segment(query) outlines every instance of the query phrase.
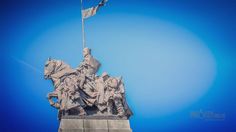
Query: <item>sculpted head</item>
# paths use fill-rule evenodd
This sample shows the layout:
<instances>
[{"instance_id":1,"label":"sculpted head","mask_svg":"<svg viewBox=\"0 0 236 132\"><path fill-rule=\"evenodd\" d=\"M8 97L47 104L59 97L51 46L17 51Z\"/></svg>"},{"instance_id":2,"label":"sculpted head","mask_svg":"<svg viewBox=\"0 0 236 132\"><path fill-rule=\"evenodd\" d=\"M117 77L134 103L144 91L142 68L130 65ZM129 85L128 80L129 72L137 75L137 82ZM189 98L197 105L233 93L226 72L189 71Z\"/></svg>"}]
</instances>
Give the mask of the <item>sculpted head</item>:
<instances>
[{"instance_id":1,"label":"sculpted head","mask_svg":"<svg viewBox=\"0 0 236 132\"><path fill-rule=\"evenodd\" d=\"M103 72L101 76L102 77L104 81L108 79L109 77L108 73L107 72Z\"/></svg>"},{"instance_id":2,"label":"sculpted head","mask_svg":"<svg viewBox=\"0 0 236 132\"><path fill-rule=\"evenodd\" d=\"M45 64L44 71L44 75L45 79L49 79L51 74L53 73L55 66L55 65L54 61L50 58L49 57Z\"/></svg>"},{"instance_id":3,"label":"sculpted head","mask_svg":"<svg viewBox=\"0 0 236 132\"><path fill-rule=\"evenodd\" d=\"M109 87L116 88L117 88L118 84L118 80L116 78L112 78L110 81L109 85L111 86Z\"/></svg>"},{"instance_id":4,"label":"sculpted head","mask_svg":"<svg viewBox=\"0 0 236 132\"><path fill-rule=\"evenodd\" d=\"M91 49L90 49L86 47L86 48L83 49L83 55L84 57L91 54Z\"/></svg>"}]
</instances>

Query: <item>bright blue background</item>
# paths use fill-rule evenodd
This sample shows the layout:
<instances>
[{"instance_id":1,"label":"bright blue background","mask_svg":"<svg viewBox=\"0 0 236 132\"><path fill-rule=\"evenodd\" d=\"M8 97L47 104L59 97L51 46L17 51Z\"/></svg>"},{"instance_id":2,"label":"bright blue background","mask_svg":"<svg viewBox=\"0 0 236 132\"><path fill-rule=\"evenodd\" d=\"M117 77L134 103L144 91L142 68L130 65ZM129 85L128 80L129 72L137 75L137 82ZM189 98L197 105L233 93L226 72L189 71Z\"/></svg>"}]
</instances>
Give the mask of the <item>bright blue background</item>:
<instances>
[{"instance_id":1,"label":"bright blue background","mask_svg":"<svg viewBox=\"0 0 236 132\"><path fill-rule=\"evenodd\" d=\"M86 39L88 47L92 48L92 54L103 64L98 73L99 75L105 70L113 76L123 76L126 87L127 100L135 115L129 119L134 132L151 131L210 131L231 132L236 131L235 122L235 90L236 86L235 67L236 47L235 43L236 25L236 0L155 0L110 0L106 6L100 9L97 15L85 21ZM80 0L71 0L67 1L57 0L37 0L6 0L0 2L0 17L1 71L1 100L0 131L36 131L49 132L58 130L57 111L51 107L46 99L46 94L53 89L51 82L43 79L43 69L45 61L49 57L62 60L74 67L76 67L82 59ZM191 117L191 112L199 110L225 114L225 120L205 120ZM88 7L95 4L98 0L88 2L83 6Z\"/></svg>"}]
</instances>

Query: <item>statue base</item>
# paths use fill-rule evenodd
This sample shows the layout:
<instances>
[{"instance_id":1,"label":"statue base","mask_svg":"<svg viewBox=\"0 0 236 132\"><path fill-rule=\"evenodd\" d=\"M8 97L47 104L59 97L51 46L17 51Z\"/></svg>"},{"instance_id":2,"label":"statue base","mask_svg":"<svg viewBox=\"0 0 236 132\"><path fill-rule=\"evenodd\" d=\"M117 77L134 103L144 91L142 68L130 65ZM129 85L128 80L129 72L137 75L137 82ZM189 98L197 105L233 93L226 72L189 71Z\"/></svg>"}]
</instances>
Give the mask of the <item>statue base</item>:
<instances>
[{"instance_id":1,"label":"statue base","mask_svg":"<svg viewBox=\"0 0 236 132\"><path fill-rule=\"evenodd\" d=\"M107 118L109 119L94 118L96 119L88 118L70 118L66 117L68 118L63 118L61 119L59 128L58 132L132 132L132 130L130 127L130 125L129 120L125 119L115 119Z\"/></svg>"}]
</instances>

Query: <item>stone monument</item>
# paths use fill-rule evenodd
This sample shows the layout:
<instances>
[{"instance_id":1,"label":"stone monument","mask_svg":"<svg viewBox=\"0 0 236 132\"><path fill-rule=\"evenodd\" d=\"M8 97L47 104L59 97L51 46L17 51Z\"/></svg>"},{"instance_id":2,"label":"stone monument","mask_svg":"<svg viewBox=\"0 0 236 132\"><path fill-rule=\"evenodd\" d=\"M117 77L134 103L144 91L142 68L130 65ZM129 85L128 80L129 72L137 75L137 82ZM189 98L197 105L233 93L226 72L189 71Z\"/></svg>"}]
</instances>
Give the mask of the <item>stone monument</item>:
<instances>
[{"instance_id":1,"label":"stone monument","mask_svg":"<svg viewBox=\"0 0 236 132\"><path fill-rule=\"evenodd\" d=\"M84 59L76 69L71 68L69 65L62 61L49 58L46 62L44 72L45 79L49 79L52 80L54 86L54 90L47 95L48 100L51 106L58 109L58 119L60 123L58 131L61 132L132 132L129 122L129 117L133 114L129 107L126 101L125 94L125 89L122 77L114 77L110 76L107 72L103 72L102 75L97 75L96 73L101 65L99 61L93 57L91 53L91 49L85 47L84 26L84 20L90 17L95 15L96 13L108 0L103 0L96 6L87 9L83 9L81 0L82 31L83 45L83 55Z\"/></svg>"},{"instance_id":2,"label":"stone monument","mask_svg":"<svg viewBox=\"0 0 236 132\"><path fill-rule=\"evenodd\" d=\"M91 50L88 48L84 48L83 53L84 59L76 69L72 69L69 65L64 62L60 60L55 60L50 58L46 61L44 75L46 79L51 79L53 83L55 91L48 93L47 97L50 104L54 108L58 109L58 118L60 122L59 132L99 132L130 132L132 131L129 124L129 117L133 114L129 107L126 101L125 94L125 89L122 77L114 77L110 76L107 72L103 72L99 77L96 73L101 64L91 55Z\"/></svg>"}]
</instances>

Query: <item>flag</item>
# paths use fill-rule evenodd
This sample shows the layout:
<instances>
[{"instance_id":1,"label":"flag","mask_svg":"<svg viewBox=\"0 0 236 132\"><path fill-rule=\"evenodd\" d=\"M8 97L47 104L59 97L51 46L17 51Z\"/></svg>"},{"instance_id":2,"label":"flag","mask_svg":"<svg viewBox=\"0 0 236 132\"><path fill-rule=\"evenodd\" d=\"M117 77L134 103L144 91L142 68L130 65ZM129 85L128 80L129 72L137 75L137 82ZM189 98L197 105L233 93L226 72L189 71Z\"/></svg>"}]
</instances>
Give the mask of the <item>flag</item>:
<instances>
[{"instance_id":1,"label":"flag","mask_svg":"<svg viewBox=\"0 0 236 132\"><path fill-rule=\"evenodd\" d=\"M109 0L102 0L98 5L93 7L82 10L82 18L85 19L95 15L99 9L101 7L105 5L105 3Z\"/></svg>"}]
</instances>

